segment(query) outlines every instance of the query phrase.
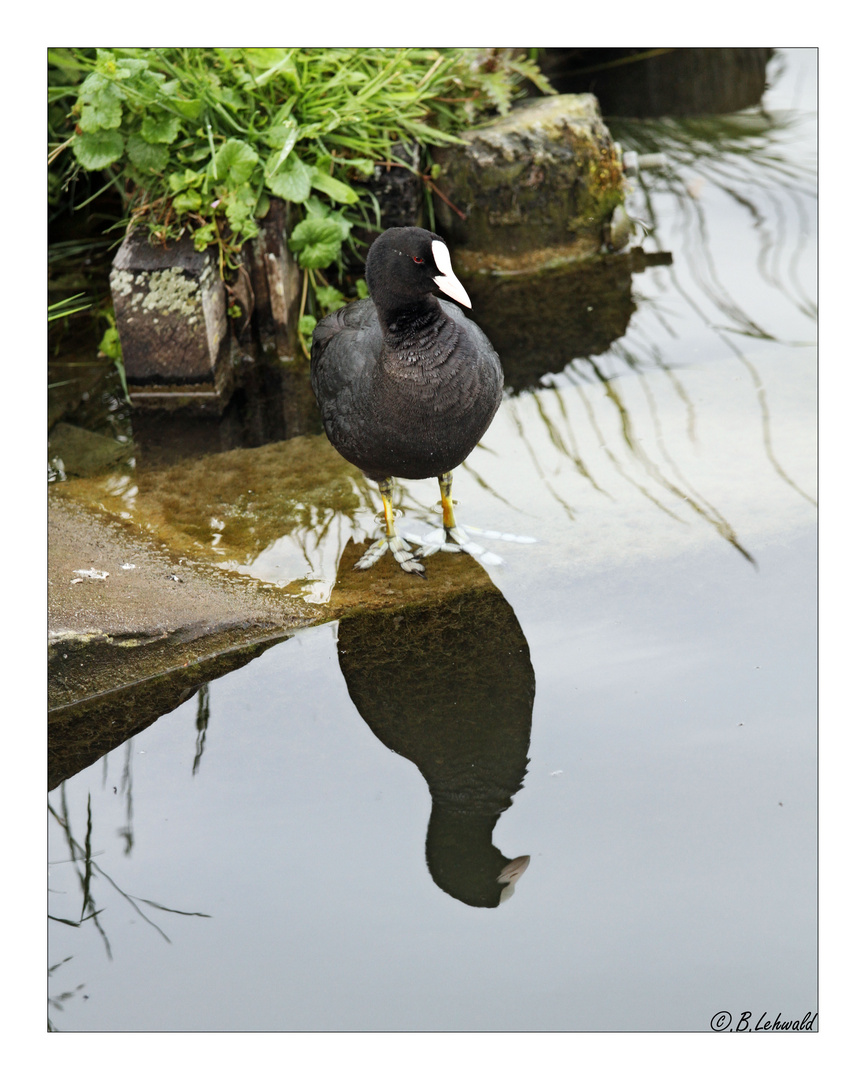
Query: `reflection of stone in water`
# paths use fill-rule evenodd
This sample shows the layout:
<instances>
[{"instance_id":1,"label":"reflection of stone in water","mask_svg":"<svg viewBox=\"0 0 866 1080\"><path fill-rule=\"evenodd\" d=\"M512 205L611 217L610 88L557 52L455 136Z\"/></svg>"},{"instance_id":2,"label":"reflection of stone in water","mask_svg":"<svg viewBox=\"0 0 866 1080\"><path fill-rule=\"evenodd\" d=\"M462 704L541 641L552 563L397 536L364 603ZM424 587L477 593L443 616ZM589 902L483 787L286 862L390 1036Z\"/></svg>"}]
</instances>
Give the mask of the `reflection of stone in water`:
<instances>
[{"instance_id":1,"label":"reflection of stone in water","mask_svg":"<svg viewBox=\"0 0 866 1080\"><path fill-rule=\"evenodd\" d=\"M433 802L427 837L427 862L432 877L443 890L468 905L493 908L513 892L514 884L525 869L530 857L508 858L493 845L492 833L498 819L521 786L527 765L535 682L528 646L513 610L479 565L464 555L433 555L428 569L441 580L449 568L459 567L460 588L437 594L430 583L418 583L417 602L386 610L366 611L341 620L338 641L339 660L351 698L373 732L387 747L415 763L427 782ZM350 573L360 545L349 544L341 561L341 578Z\"/></svg>"},{"instance_id":2,"label":"reflection of stone in water","mask_svg":"<svg viewBox=\"0 0 866 1080\"><path fill-rule=\"evenodd\" d=\"M529 260L518 273L495 273L473 265L465 253L457 252L455 261L473 301L475 319L489 337L501 359L507 388L518 391L534 387L544 375L559 372L576 357L602 355L626 332L630 318L637 308L632 294L632 278L650 266L671 264L670 253L646 253L639 247L624 253L558 265L533 267Z\"/></svg>"}]
</instances>

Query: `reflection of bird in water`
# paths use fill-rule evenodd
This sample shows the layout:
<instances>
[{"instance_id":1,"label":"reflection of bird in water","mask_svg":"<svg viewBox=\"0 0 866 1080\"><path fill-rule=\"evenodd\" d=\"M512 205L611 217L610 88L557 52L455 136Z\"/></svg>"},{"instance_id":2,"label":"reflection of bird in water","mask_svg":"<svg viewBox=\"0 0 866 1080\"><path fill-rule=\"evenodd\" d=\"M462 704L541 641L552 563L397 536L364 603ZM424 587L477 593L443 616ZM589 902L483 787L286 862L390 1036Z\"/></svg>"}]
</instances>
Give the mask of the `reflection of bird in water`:
<instances>
[{"instance_id":1,"label":"reflection of bird in water","mask_svg":"<svg viewBox=\"0 0 866 1080\"><path fill-rule=\"evenodd\" d=\"M504 380L498 356L482 331L454 303L439 300L445 295L470 308L470 298L452 270L449 252L440 236L420 228L387 229L371 245L365 271L371 298L350 305L322 319L314 330L310 377L327 436L338 452L378 484L384 505L385 538L373 544L356 565L367 570L389 549L402 569L423 575L424 566L394 529L392 477L415 479L439 477L444 535L440 542L427 544L420 554L464 548L468 541L456 525L451 494L452 470L462 463L484 434L500 405Z\"/></svg>"},{"instance_id":2,"label":"reflection of bird in water","mask_svg":"<svg viewBox=\"0 0 866 1080\"><path fill-rule=\"evenodd\" d=\"M509 860L492 842L492 833L499 818L521 786L527 765L535 682L528 646L512 608L474 559L448 564L452 588L410 605L354 615L340 620L338 640L339 660L351 698L374 734L389 748L415 763L427 782L433 802L427 835L426 858L433 880L448 894L472 906L495 907L508 896L529 862L528 855ZM350 568L358 547L349 544L341 561L341 577Z\"/></svg>"}]
</instances>

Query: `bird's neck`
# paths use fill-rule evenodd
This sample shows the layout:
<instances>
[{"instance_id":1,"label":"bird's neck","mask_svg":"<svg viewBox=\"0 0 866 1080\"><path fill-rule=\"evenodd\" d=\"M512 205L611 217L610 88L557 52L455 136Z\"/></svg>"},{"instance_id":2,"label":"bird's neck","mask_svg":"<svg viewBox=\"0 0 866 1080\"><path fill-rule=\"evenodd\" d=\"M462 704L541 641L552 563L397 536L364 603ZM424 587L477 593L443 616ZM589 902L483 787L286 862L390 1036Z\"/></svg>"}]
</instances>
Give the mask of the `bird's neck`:
<instances>
[{"instance_id":1,"label":"bird's neck","mask_svg":"<svg viewBox=\"0 0 866 1080\"><path fill-rule=\"evenodd\" d=\"M392 299L387 305L377 305L377 311L386 345L389 349L400 349L408 342L414 343L436 330L448 321L448 317L434 297L428 295L419 300L415 299L404 305Z\"/></svg>"}]
</instances>

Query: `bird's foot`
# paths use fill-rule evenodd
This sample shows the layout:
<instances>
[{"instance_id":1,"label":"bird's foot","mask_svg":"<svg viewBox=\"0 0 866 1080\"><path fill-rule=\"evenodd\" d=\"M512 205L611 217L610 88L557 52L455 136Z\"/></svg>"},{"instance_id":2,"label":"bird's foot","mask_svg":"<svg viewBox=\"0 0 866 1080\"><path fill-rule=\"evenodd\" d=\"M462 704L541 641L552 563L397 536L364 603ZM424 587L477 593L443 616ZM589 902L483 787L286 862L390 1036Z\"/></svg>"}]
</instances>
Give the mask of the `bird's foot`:
<instances>
[{"instance_id":1,"label":"bird's foot","mask_svg":"<svg viewBox=\"0 0 866 1080\"><path fill-rule=\"evenodd\" d=\"M415 554L403 538L398 535L386 536L374 542L356 563L355 570L366 570L372 567L387 551L391 552L401 569L423 576L426 572L423 564L416 558Z\"/></svg>"},{"instance_id":2,"label":"bird's foot","mask_svg":"<svg viewBox=\"0 0 866 1080\"><path fill-rule=\"evenodd\" d=\"M417 552L418 557L424 558L438 551L455 552L464 552L473 556L481 563L493 566L502 565L505 561L502 557L486 548L472 537L481 537L513 543L527 544L536 542L535 538L468 527L455 526L449 529L440 526L424 536L407 535L407 539L420 546Z\"/></svg>"},{"instance_id":3,"label":"bird's foot","mask_svg":"<svg viewBox=\"0 0 866 1080\"><path fill-rule=\"evenodd\" d=\"M505 561L500 557L469 538L459 525L452 528L439 527L422 537L411 537L412 541L419 544L418 555L423 558L440 551L449 552L463 552L473 556L480 562L490 565L500 565Z\"/></svg>"}]
</instances>

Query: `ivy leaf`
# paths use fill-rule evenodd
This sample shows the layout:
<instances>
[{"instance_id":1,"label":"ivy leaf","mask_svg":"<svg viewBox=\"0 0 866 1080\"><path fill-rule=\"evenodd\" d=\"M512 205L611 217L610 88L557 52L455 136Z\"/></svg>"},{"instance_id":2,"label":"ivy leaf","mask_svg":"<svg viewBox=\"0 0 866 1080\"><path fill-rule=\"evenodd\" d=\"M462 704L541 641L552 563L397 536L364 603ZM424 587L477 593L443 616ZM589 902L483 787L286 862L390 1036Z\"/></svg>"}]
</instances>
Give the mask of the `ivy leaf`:
<instances>
[{"instance_id":1,"label":"ivy leaf","mask_svg":"<svg viewBox=\"0 0 866 1080\"><path fill-rule=\"evenodd\" d=\"M259 161L258 155L253 148L241 140L232 138L227 140L217 153L215 159L216 179L223 180L229 179L239 185L244 183L248 180Z\"/></svg>"},{"instance_id":2,"label":"ivy leaf","mask_svg":"<svg viewBox=\"0 0 866 1080\"><path fill-rule=\"evenodd\" d=\"M147 70L149 62L143 59L129 58L118 58L116 61L116 77L120 79L127 79L141 74Z\"/></svg>"},{"instance_id":3,"label":"ivy leaf","mask_svg":"<svg viewBox=\"0 0 866 1080\"><path fill-rule=\"evenodd\" d=\"M113 52L97 48L97 58L96 73L112 76L117 75L117 63Z\"/></svg>"},{"instance_id":4,"label":"ivy leaf","mask_svg":"<svg viewBox=\"0 0 866 1080\"><path fill-rule=\"evenodd\" d=\"M316 169L313 173L311 180L312 187L323 192L338 202L352 204L358 202L359 196L350 186L320 170Z\"/></svg>"},{"instance_id":5,"label":"ivy leaf","mask_svg":"<svg viewBox=\"0 0 866 1080\"><path fill-rule=\"evenodd\" d=\"M94 132L105 129L112 129L120 127L122 116L122 96L115 86L94 72L85 82L85 87L89 80L94 79L87 91L83 88L79 100L82 105L79 127L85 132Z\"/></svg>"},{"instance_id":6,"label":"ivy leaf","mask_svg":"<svg viewBox=\"0 0 866 1080\"><path fill-rule=\"evenodd\" d=\"M99 352L103 353L107 357L111 359L118 359L121 355L121 349L118 329L110 326L105 332L98 347Z\"/></svg>"},{"instance_id":7,"label":"ivy leaf","mask_svg":"<svg viewBox=\"0 0 866 1080\"><path fill-rule=\"evenodd\" d=\"M250 185L245 183L236 191L230 193L226 199L225 208L225 214L229 224L235 233L240 233L246 238L251 229L252 235L256 234L257 228L252 222L253 213L257 200L255 195Z\"/></svg>"},{"instance_id":8,"label":"ivy leaf","mask_svg":"<svg viewBox=\"0 0 866 1080\"><path fill-rule=\"evenodd\" d=\"M331 208L316 196L313 195L303 204L309 218L325 218L334 223L341 229L341 241L347 240L353 224L345 218L340 211Z\"/></svg>"},{"instance_id":9,"label":"ivy leaf","mask_svg":"<svg viewBox=\"0 0 866 1080\"><path fill-rule=\"evenodd\" d=\"M207 246L215 241L216 237L216 228L213 223L209 223L193 231L193 238L195 250L200 251L204 250Z\"/></svg>"},{"instance_id":10,"label":"ivy leaf","mask_svg":"<svg viewBox=\"0 0 866 1080\"><path fill-rule=\"evenodd\" d=\"M275 195L288 201L297 203L304 202L310 195L313 170L303 162L294 152L280 165L278 152L269 158L266 170L268 187Z\"/></svg>"},{"instance_id":11,"label":"ivy leaf","mask_svg":"<svg viewBox=\"0 0 866 1080\"><path fill-rule=\"evenodd\" d=\"M199 210L202 204L202 199L200 194L193 189L189 189L178 194L172 201L172 205L176 213L179 215L189 212L194 212Z\"/></svg>"},{"instance_id":12,"label":"ivy leaf","mask_svg":"<svg viewBox=\"0 0 866 1080\"><path fill-rule=\"evenodd\" d=\"M76 137L72 145L72 152L84 169L91 171L104 168L116 161L120 158L124 150L124 141L122 135L116 131L88 132Z\"/></svg>"},{"instance_id":13,"label":"ivy leaf","mask_svg":"<svg viewBox=\"0 0 866 1080\"><path fill-rule=\"evenodd\" d=\"M294 228L288 245L291 250L298 253L298 263L302 268L315 269L326 267L339 257L342 240L342 231L339 224L326 218L311 218L307 217Z\"/></svg>"},{"instance_id":14,"label":"ivy leaf","mask_svg":"<svg viewBox=\"0 0 866 1080\"><path fill-rule=\"evenodd\" d=\"M156 114L146 114L142 120L141 135L145 141L152 144L163 143L168 144L173 142L176 138L180 129L180 118L163 111Z\"/></svg>"},{"instance_id":15,"label":"ivy leaf","mask_svg":"<svg viewBox=\"0 0 866 1080\"><path fill-rule=\"evenodd\" d=\"M127 153L133 165L143 173L153 173L162 174L167 166L169 158L169 151L166 145L154 145L148 142L139 133L132 133L127 142Z\"/></svg>"},{"instance_id":16,"label":"ivy leaf","mask_svg":"<svg viewBox=\"0 0 866 1080\"><path fill-rule=\"evenodd\" d=\"M167 175L167 179L172 192L176 193L186 188L199 186L203 178L202 174L188 168L181 172L172 172Z\"/></svg>"}]
</instances>

